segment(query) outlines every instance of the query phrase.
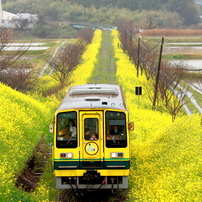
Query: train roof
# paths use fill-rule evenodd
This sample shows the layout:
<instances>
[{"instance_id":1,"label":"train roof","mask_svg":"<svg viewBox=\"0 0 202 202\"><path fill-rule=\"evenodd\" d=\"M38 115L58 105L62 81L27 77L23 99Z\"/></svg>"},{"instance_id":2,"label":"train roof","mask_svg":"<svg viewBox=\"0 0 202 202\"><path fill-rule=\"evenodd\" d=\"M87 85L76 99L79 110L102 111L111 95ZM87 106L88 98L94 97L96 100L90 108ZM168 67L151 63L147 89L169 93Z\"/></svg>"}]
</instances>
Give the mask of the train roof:
<instances>
[{"instance_id":1,"label":"train roof","mask_svg":"<svg viewBox=\"0 0 202 202\"><path fill-rule=\"evenodd\" d=\"M67 93L57 111L69 109L96 108L105 108L114 109L127 110L124 96L121 87L117 85L107 84L85 84L87 85L82 85L72 86Z\"/></svg>"}]
</instances>

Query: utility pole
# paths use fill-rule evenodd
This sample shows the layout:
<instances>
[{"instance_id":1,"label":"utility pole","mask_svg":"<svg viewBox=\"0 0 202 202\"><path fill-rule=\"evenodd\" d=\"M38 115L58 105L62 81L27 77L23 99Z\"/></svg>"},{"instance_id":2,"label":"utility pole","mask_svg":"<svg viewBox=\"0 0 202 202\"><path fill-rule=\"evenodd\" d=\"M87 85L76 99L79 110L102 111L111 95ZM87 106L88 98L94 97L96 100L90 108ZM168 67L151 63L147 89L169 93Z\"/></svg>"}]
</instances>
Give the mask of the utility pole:
<instances>
[{"instance_id":1,"label":"utility pole","mask_svg":"<svg viewBox=\"0 0 202 202\"><path fill-rule=\"evenodd\" d=\"M2 4L1 0L0 1L0 28L2 25L3 15Z\"/></svg>"},{"instance_id":2,"label":"utility pole","mask_svg":"<svg viewBox=\"0 0 202 202\"><path fill-rule=\"evenodd\" d=\"M140 57L139 59L140 55L140 38L138 38L138 45L137 58L137 78L139 75L139 61Z\"/></svg>"},{"instance_id":3,"label":"utility pole","mask_svg":"<svg viewBox=\"0 0 202 202\"><path fill-rule=\"evenodd\" d=\"M155 84L154 95L152 109L155 109L156 107L156 103L158 91L158 87L160 74L161 63L163 48L164 41L164 37L162 37L162 39L160 51L159 60L157 72L156 77L156 82Z\"/></svg>"}]
</instances>

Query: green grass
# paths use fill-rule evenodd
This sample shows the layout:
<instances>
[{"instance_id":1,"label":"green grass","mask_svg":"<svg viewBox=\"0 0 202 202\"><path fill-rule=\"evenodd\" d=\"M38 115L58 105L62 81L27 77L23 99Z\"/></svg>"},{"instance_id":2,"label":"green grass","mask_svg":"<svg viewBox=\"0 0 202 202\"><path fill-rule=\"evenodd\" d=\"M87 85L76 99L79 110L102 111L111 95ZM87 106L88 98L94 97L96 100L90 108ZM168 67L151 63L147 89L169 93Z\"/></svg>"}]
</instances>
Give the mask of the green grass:
<instances>
[{"instance_id":1,"label":"green grass","mask_svg":"<svg viewBox=\"0 0 202 202\"><path fill-rule=\"evenodd\" d=\"M111 32L103 32L102 40L102 44L98 55L97 57L97 61L96 66L91 78L89 79L88 83L111 83L115 84L117 82L115 74L116 66L113 47L112 46L112 37L110 33ZM110 70L110 74L109 72ZM98 79L99 77L99 81Z\"/></svg>"},{"instance_id":2,"label":"green grass","mask_svg":"<svg viewBox=\"0 0 202 202\"><path fill-rule=\"evenodd\" d=\"M41 47L45 46L46 47L51 47L57 45L58 43L54 41L53 42L52 41L48 42L44 43L46 44L40 45Z\"/></svg>"},{"instance_id":3,"label":"green grass","mask_svg":"<svg viewBox=\"0 0 202 202\"><path fill-rule=\"evenodd\" d=\"M188 36L189 37L180 36L182 37L178 36L180 37L164 37L164 43L163 47L169 47L176 46L176 45L175 44L166 44L169 43L202 43L202 36L194 36L192 37ZM202 57L202 53L198 52L199 53L177 52L175 53L169 53L170 57L171 55L173 59L179 60L183 59L187 60L194 59L201 59ZM158 36L160 37L144 37L140 40L146 40L154 46L156 44L161 43L161 41L162 37ZM200 44L194 44L194 45L189 44L183 45L185 44L179 44L181 45L177 45L178 46L183 47L197 47L195 46L201 47L202 45ZM163 54L163 59L169 59L171 58L164 53Z\"/></svg>"},{"instance_id":4,"label":"green grass","mask_svg":"<svg viewBox=\"0 0 202 202\"><path fill-rule=\"evenodd\" d=\"M164 43L202 43L202 36L197 36L189 37L181 36L175 37L165 36L164 39ZM148 40L148 41L157 43L163 38L160 36L156 37L152 37L153 36L149 37L143 37L144 40Z\"/></svg>"},{"instance_id":5,"label":"green grass","mask_svg":"<svg viewBox=\"0 0 202 202\"><path fill-rule=\"evenodd\" d=\"M199 73L193 72L195 73L187 71L183 74L183 78L182 79L186 81L193 80L193 81L199 79L200 78L201 80L202 76L201 73Z\"/></svg>"},{"instance_id":6,"label":"green grass","mask_svg":"<svg viewBox=\"0 0 202 202\"><path fill-rule=\"evenodd\" d=\"M26 56L39 55L40 56L46 53L46 50L31 50L27 51L24 55Z\"/></svg>"},{"instance_id":7,"label":"green grass","mask_svg":"<svg viewBox=\"0 0 202 202\"><path fill-rule=\"evenodd\" d=\"M190 53L169 53L169 55L165 54L164 53L162 58L165 59L170 59L172 57L173 60L187 60L196 59L200 59L202 58L202 54L198 54L192 53L194 54Z\"/></svg>"}]
</instances>

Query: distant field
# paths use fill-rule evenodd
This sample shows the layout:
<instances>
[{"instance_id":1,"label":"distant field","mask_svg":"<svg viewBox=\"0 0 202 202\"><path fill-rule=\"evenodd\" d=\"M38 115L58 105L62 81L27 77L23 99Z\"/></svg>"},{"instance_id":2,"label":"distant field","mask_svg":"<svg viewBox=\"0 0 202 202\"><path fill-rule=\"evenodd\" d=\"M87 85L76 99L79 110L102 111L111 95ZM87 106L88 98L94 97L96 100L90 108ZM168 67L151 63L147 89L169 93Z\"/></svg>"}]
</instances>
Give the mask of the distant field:
<instances>
[{"instance_id":1,"label":"distant field","mask_svg":"<svg viewBox=\"0 0 202 202\"><path fill-rule=\"evenodd\" d=\"M54 39L36 39L32 41L26 40L16 40L12 42L14 43L9 44L9 47L13 47L17 49L19 49L24 46L26 47L30 46L30 49L20 58L18 62L20 63L29 62L38 73L40 73L43 68L50 59L55 52L57 48L61 45L64 40ZM4 55L5 54L12 54L12 51L5 51ZM44 46L46 48L43 50Z\"/></svg>"},{"instance_id":2,"label":"distant field","mask_svg":"<svg viewBox=\"0 0 202 202\"><path fill-rule=\"evenodd\" d=\"M154 29L152 30L145 30L140 33L141 39L142 40L148 41L151 47L155 47L155 45L159 44L157 51L160 51L160 45L162 37L164 37L163 54L163 60L168 60L174 62L171 64L177 64L181 61L180 65L188 65L184 68L191 69L197 69L194 71L187 71L184 73L183 80L188 84L202 83L201 82L201 70L199 73L199 69L201 69L200 65L202 62L202 30L186 30L166 29L168 30L160 29ZM190 89L198 103L201 108L202 106L201 95L194 92ZM187 105L191 110L195 109L190 101ZM200 89L202 85L200 84Z\"/></svg>"},{"instance_id":3,"label":"distant field","mask_svg":"<svg viewBox=\"0 0 202 202\"><path fill-rule=\"evenodd\" d=\"M139 34L142 36L173 36L171 37L176 36L181 36L179 37L186 36L184 37L191 36L202 36L202 30L200 29L147 29L149 30L144 30ZM202 39L201 40L202 42Z\"/></svg>"},{"instance_id":4,"label":"distant field","mask_svg":"<svg viewBox=\"0 0 202 202\"><path fill-rule=\"evenodd\" d=\"M182 59L186 60L197 59L201 59L202 57L202 30L186 30L166 29L168 30L162 29L155 29L151 30L145 30L140 33L140 37L144 40L145 40L149 41L152 45L156 43L156 44L161 43L162 36L164 38L163 53L163 58L165 59L169 59L171 55L173 59L181 60Z\"/></svg>"}]
</instances>

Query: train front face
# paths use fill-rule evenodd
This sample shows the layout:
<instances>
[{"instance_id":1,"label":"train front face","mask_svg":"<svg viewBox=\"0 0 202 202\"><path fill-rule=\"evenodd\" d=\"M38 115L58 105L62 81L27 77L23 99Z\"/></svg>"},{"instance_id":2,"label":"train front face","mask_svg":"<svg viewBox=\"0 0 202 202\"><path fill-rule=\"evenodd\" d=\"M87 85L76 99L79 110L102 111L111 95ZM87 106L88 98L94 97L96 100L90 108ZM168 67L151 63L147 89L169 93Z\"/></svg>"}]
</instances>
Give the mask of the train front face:
<instances>
[{"instance_id":1,"label":"train front face","mask_svg":"<svg viewBox=\"0 0 202 202\"><path fill-rule=\"evenodd\" d=\"M106 109L91 110L85 109L80 110L59 111L56 115L54 129L54 140L53 153L54 171L56 179L56 188L59 189L110 189L115 188L128 189L128 179L130 164L129 132L128 129L128 115L126 111Z\"/></svg>"}]
</instances>

